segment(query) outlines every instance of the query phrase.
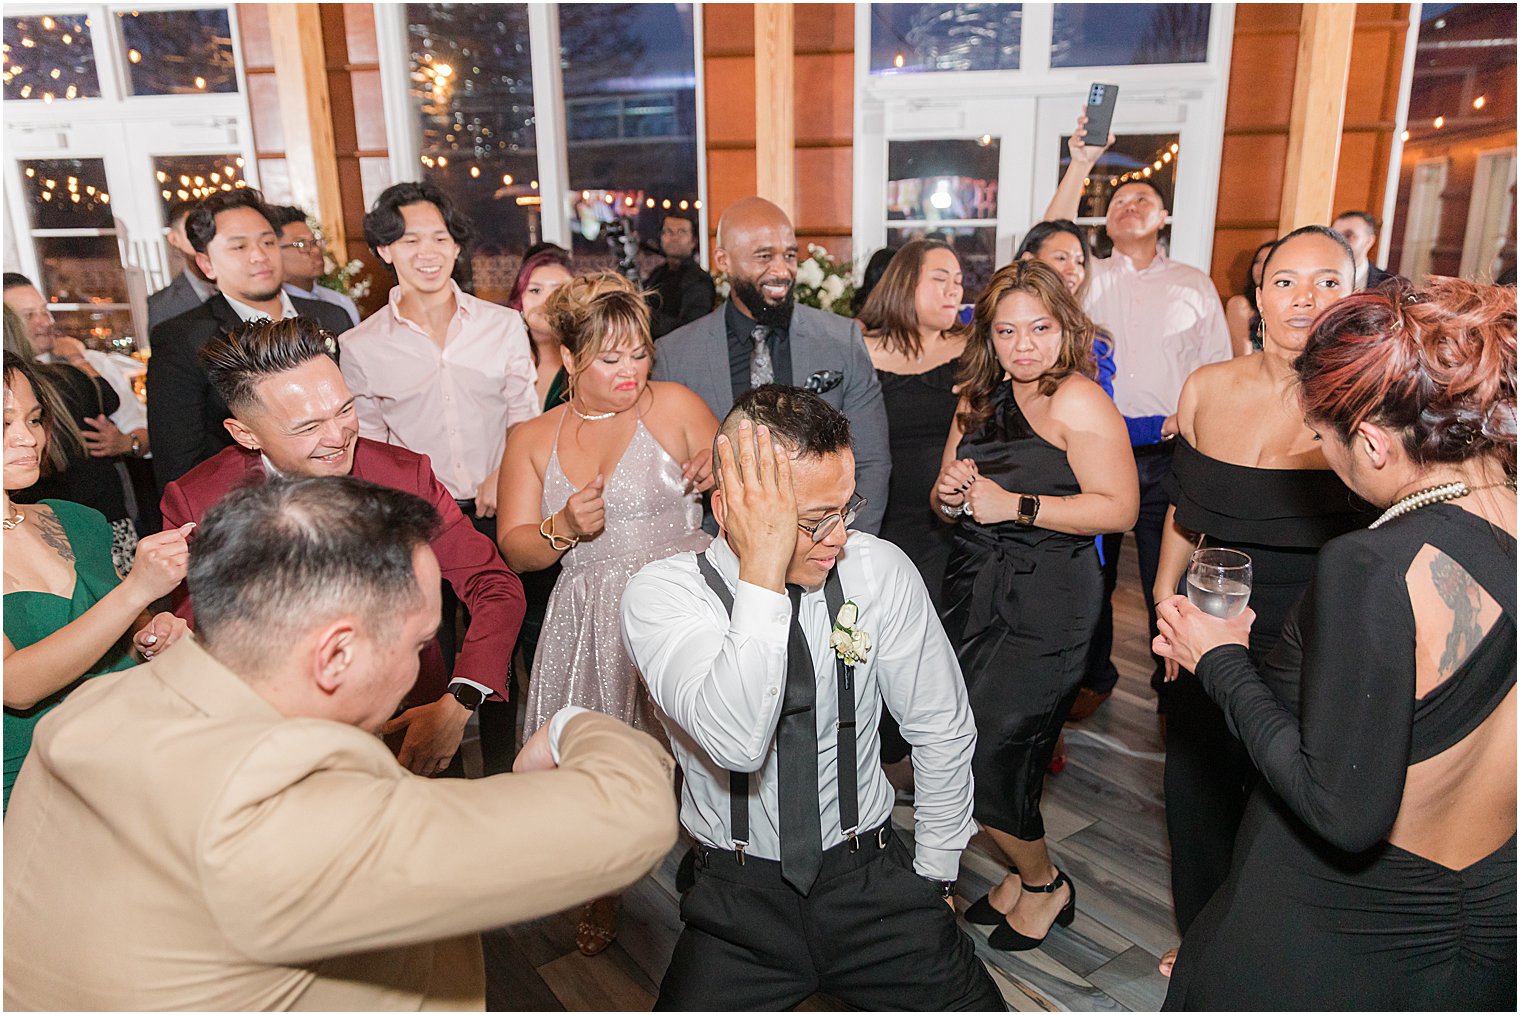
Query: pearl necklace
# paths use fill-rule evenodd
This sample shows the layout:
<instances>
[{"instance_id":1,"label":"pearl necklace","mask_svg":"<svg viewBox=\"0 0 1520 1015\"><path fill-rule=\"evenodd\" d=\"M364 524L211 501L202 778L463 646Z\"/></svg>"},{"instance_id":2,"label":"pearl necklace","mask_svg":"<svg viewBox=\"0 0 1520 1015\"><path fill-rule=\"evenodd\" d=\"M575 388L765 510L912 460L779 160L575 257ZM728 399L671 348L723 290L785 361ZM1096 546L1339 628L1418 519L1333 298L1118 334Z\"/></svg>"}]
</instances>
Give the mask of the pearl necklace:
<instances>
[{"instance_id":1,"label":"pearl necklace","mask_svg":"<svg viewBox=\"0 0 1520 1015\"><path fill-rule=\"evenodd\" d=\"M1472 488L1462 481L1456 481L1423 489L1410 494L1396 502L1367 527L1374 530L1395 518L1433 504L1461 498L1479 490L1502 486L1514 488L1514 483L1510 481Z\"/></svg>"},{"instance_id":2,"label":"pearl necklace","mask_svg":"<svg viewBox=\"0 0 1520 1015\"><path fill-rule=\"evenodd\" d=\"M575 407L573 402L569 402L570 409L581 419L587 421L598 421L611 418L619 414L616 410L598 414L589 414L583 413Z\"/></svg>"},{"instance_id":3,"label":"pearl necklace","mask_svg":"<svg viewBox=\"0 0 1520 1015\"><path fill-rule=\"evenodd\" d=\"M11 531L24 522L26 517L23 511L18 507L13 515L0 521L0 523L5 531Z\"/></svg>"}]
</instances>

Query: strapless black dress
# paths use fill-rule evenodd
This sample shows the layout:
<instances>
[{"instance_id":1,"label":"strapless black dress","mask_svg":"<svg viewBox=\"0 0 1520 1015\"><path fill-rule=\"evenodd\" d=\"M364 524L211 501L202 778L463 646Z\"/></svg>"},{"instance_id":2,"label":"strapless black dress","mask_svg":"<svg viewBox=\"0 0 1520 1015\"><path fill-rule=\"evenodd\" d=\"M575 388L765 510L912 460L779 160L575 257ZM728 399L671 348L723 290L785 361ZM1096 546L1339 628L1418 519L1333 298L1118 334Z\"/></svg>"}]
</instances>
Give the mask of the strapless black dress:
<instances>
[{"instance_id":1,"label":"strapless black dress","mask_svg":"<svg viewBox=\"0 0 1520 1015\"><path fill-rule=\"evenodd\" d=\"M879 536L901 547L918 569L937 608L941 605L945 570L951 547L951 528L935 518L929 498L939 472L946 439L950 431L958 400L953 390L959 365L958 358L920 374L908 375L877 370L888 419L891 465L888 500Z\"/></svg>"},{"instance_id":2,"label":"strapless black dress","mask_svg":"<svg viewBox=\"0 0 1520 1015\"><path fill-rule=\"evenodd\" d=\"M1025 841L1045 835L1039 807L1043 781L1060 729L1082 680L1090 642L1102 607L1103 583L1093 539L1010 522L982 526L964 515L955 529L945 586L945 628L958 654L978 732L973 764L976 820ZM1053 497L1072 496L1082 491L1064 452L1037 435L1021 412L1008 383L996 390L989 422L962 440L956 455L977 461L980 475L1013 492Z\"/></svg>"},{"instance_id":3,"label":"strapless black dress","mask_svg":"<svg viewBox=\"0 0 1520 1015\"><path fill-rule=\"evenodd\" d=\"M1260 664L1277 642L1287 613L1306 588L1320 548L1332 538L1366 525L1375 514L1329 470L1265 469L1235 465L1204 455L1181 437L1176 438L1168 492L1176 508L1176 522L1187 529L1204 534L1203 545L1241 549L1253 559L1251 606L1257 615L1250 637L1250 658ZM1235 840L1255 773L1242 746L1228 729L1223 715L1190 672L1165 686L1167 705L1165 795L1171 854L1174 909L1180 931L1185 932L1228 874ZM1185 595L1185 575L1176 591Z\"/></svg>"}]
</instances>

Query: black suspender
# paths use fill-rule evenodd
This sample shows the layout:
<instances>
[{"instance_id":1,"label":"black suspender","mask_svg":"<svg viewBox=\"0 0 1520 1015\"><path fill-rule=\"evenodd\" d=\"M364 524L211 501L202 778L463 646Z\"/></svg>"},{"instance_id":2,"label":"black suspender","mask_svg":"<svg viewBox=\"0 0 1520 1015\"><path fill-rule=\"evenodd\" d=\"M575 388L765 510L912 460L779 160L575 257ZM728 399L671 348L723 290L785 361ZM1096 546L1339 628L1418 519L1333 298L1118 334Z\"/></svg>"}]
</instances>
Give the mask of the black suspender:
<instances>
[{"instance_id":1,"label":"black suspender","mask_svg":"<svg viewBox=\"0 0 1520 1015\"><path fill-rule=\"evenodd\" d=\"M836 727L836 743L840 826L854 850L858 828L858 778L856 704L853 682L853 667L836 656L836 683L839 717ZM741 865L748 844L749 824L749 773L730 772L731 836ZM728 614L732 615L734 600L726 585L704 552L695 555L699 570L707 584L719 598ZM830 570L824 590L830 617L837 617L845 601L836 567Z\"/></svg>"}]
</instances>

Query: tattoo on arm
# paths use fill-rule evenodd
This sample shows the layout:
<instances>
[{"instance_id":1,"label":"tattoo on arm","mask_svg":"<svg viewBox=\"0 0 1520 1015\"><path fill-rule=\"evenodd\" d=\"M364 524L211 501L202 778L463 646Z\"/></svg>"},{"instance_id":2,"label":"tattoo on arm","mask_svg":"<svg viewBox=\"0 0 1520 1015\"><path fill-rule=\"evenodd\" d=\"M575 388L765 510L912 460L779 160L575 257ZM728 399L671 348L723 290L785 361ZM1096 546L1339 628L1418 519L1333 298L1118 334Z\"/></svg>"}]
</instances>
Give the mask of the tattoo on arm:
<instances>
[{"instance_id":1,"label":"tattoo on arm","mask_svg":"<svg viewBox=\"0 0 1520 1015\"><path fill-rule=\"evenodd\" d=\"M1433 585L1443 601L1452 612L1452 624L1439 664L1440 675L1443 679L1451 675L1477 646L1483 635L1479 620L1481 604L1481 593L1477 584L1463 568L1443 553L1437 553L1430 565Z\"/></svg>"},{"instance_id":2,"label":"tattoo on arm","mask_svg":"<svg viewBox=\"0 0 1520 1015\"><path fill-rule=\"evenodd\" d=\"M37 511L37 524L39 532L45 542L67 562L71 564L75 563L76 559L73 549L62 526L51 511Z\"/></svg>"}]
</instances>

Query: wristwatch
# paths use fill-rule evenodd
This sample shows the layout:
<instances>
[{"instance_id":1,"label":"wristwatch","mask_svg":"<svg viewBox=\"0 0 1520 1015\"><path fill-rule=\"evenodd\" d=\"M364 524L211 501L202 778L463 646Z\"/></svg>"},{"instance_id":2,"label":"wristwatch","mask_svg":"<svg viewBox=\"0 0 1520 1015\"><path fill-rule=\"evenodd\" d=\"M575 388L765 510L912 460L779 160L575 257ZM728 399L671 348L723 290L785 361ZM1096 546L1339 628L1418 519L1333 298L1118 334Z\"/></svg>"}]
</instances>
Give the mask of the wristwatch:
<instances>
[{"instance_id":1,"label":"wristwatch","mask_svg":"<svg viewBox=\"0 0 1520 1015\"><path fill-rule=\"evenodd\" d=\"M919 875L926 881L938 892L943 900L949 900L953 898L957 885L957 880L943 880L929 877L924 875Z\"/></svg>"},{"instance_id":2,"label":"wristwatch","mask_svg":"<svg viewBox=\"0 0 1520 1015\"><path fill-rule=\"evenodd\" d=\"M1040 498L1036 495L1019 495L1015 523L1022 526L1032 526L1040 508Z\"/></svg>"},{"instance_id":3,"label":"wristwatch","mask_svg":"<svg viewBox=\"0 0 1520 1015\"><path fill-rule=\"evenodd\" d=\"M470 712L475 712L487 696L478 688L461 680L450 685L449 691L455 699Z\"/></svg>"},{"instance_id":4,"label":"wristwatch","mask_svg":"<svg viewBox=\"0 0 1520 1015\"><path fill-rule=\"evenodd\" d=\"M142 457L141 439L135 432L130 435L130 455L135 458Z\"/></svg>"}]
</instances>

